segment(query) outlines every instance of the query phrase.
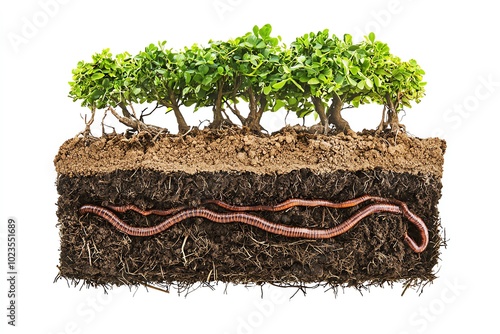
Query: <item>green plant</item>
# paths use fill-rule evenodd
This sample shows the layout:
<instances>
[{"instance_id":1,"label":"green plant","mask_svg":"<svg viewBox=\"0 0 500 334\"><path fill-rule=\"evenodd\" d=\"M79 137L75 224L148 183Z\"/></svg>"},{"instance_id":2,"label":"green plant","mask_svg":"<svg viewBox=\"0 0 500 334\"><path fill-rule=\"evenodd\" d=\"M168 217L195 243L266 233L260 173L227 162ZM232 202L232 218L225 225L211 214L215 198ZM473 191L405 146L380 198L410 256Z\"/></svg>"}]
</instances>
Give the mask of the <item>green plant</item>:
<instances>
[{"instance_id":1,"label":"green plant","mask_svg":"<svg viewBox=\"0 0 500 334\"><path fill-rule=\"evenodd\" d=\"M379 132L384 130L389 127L393 131L404 129L403 125L399 123L398 114L404 107L411 108L411 102L419 103L425 94L425 88L426 82L423 81L424 72L414 59L404 62L400 58L391 54L388 44L375 40L375 35L372 33L365 37L365 41L360 44L359 53L368 59L371 78L374 83L370 90L370 98L375 102L384 106L382 114L382 119L377 129Z\"/></svg>"},{"instance_id":2,"label":"green plant","mask_svg":"<svg viewBox=\"0 0 500 334\"><path fill-rule=\"evenodd\" d=\"M213 116L213 120L210 126L214 128L218 128L224 125L223 109L224 97L230 89L234 75L234 71L230 63L230 51L228 43L220 43L216 46L220 49L213 47L203 48L196 44L189 48L184 48L183 55L184 76L186 84L184 88L187 98L187 105L193 105L196 111L203 107L212 107Z\"/></svg>"},{"instance_id":3,"label":"green plant","mask_svg":"<svg viewBox=\"0 0 500 334\"><path fill-rule=\"evenodd\" d=\"M284 102L288 109L292 108L296 110L298 116L303 117L314 111L319 115L320 121L326 133L328 127L328 123L325 110L325 106L332 96L332 92L335 88L333 67L335 59L333 55L335 51L337 42L335 38L330 38L328 30L325 30L316 34L312 33L303 35L295 40L291 46L290 51L284 59L283 70L286 78L274 87L287 83L281 95Z\"/></svg>"},{"instance_id":4,"label":"green plant","mask_svg":"<svg viewBox=\"0 0 500 334\"><path fill-rule=\"evenodd\" d=\"M136 131L147 130L155 132L161 130L157 127L152 125L147 125L137 118L134 108L134 104L141 103L146 100L144 93L137 80L137 73L140 68L137 65L136 59L132 57L127 52L116 55L114 58L108 49L104 49L101 53L97 53L93 55L91 64L81 60L73 71L73 81L69 83L71 88L69 95L74 101L81 100L82 106L87 107L91 110L91 118L86 124L85 134L90 132L90 126L94 120L96 109L104 109L108 110L122 123ZM120 107L122 115L117 114L115 107Z\"/></svg>"},{"instance_id":5,"label":"green plant","mask_svg":"<svg viewBox=\"0 0 500 334\"><path fill-rule=\"evenodd\" d=\"M273 90L269 88L279 80L280 54L282 47L279 43L281 38L271 36L272 27L268 24L262 27L254 26L253 31L241 37L237 38L230 42L235 46L233 55L236 81L231 97L233 103L239 100L245 101L248 105L249 112L246 118L239 117L243 125L259 132L262 128L260 124L263 113L271 108L275 100ZM233 104L233 112L241 115L237 109L236 104Z\"/></svg>"},{"instance_id":6,"label":"green plant","mask_svg":"<svg viewBox=\"0 0 500 334\"><path fill-rule=\"evenodd\" d=\"M289 89L295 93L286 100L293 105L299 103L302 107L298 109L301 115L310 113L313 109L317 114L326 134L330 123L337 129L346 133L351 131L349 124L340 114L345 105L355 101L358 105L362 101L360 97L365 93L366 89L371 87L372 83L364 74L365 66L361 63L357 53L357 46L352 46L350 35L345 35L343 41L334 35L330 35L328 30L324 30L315 34L310 33L296 39L291 48L290 64L285 70L290 74Z\"/></svg>"},{"instance_id":7,"label":"green plant","mask_svg":"<svg viewBox=\"0 0 500 334\"><path fill-rule=\"evenodd\" d=\"M380 132L389 126L394 132L400 129L404 129L403 125L399 123L398 114L404 107L411 107L411 101L419 103L424 95L426 82L422 81L422 78L425 73L413 58L407 62L403 62L397 57L393 57L390 62L391 66L388 66L388 75L384 84L378 92L379 96L383 101L384 107L383 118L378 129ZM384 122L384 112L387 111L387 120Z\"/></svg>"},{"instance_id":8,"label":"green plant","mask_svg":"<svg viewBox=\"0 0 500 334\"><path fill-rule=\"evenodd\" d=\"M141 93L142 100L151 103L156 103L160 106L166 107L167 112L173 111L177 121L179 133L187 132L189 128L180 110L181 106L185 103L186 85L184 62L184 55L181 53L175 53L170 49L166 49L166 40L157 45L151 44L136 56L136 62L137 66L136 77L137 88Z\"/></svg>"},{"instance_id":9,"label":"green plant","mask_svg":"<svg viewBox=\"0 0 500 334\"><path fill-rule=\"evenodd\" d=\"M274 101L273 96L267 88L277 80L279 61L279 53L281 49L279 45L280 37L271 37L271 25L266 25L261 28L255 26L252 31L240 37L226 41L210 41L208 47L202 48L197 45L184 49L187 63L186 74L189 80L187 87L190 103L195 105L195 110L204 107L211 107L214 115L211 126L216 128L225 123L231 123L226 113L227 108L237 116L242 125L257 131L263 130L259 122L263 114ZM249 111L246 117L239 109L238 103L247 102Z\"/></svg>"},{"instance_id":10,"label":"green plant","mask_svg":"<svg viewBox=\"0 0 500 334\"><path fill-rule=\"evenodd\" d=\"M391 54L388 45L375 39L375 35L371 32L361 43L353 43L351 35L345 34L341 39L325 30L300 36L288 47L281 43L281 38L271 36L272 27L267 24L261 27L255 26L251 32L227 41L210 41L206 47L195 45L176 51L166 48L166 42L151 44L134 57L126 52L113 57L108 48L94 55L91 62L80 61L74 70L69 96L91 110L91 118L86 124L85 134L89 132L97 109L109 111L121 122L135 131L161 132L165 129L144 123L142 114L138 118L133 105L147 103L155 105L154 110L164 106L167 112L174 112L180 134L190 129L183 116L182 107L192 107L194 111L207 107L212 109L213 119L210 126L216 128L232 123L226 111L230 110L244 126L256 131L264 130L259 122L266 111L276 111L283 108L303 117L313 114L318 116L325 133L329 132L331 123L337 131L352 133L349 123L340 115L343 109L367 103L383 104L382 119L377 131L382 131L389 128L394 132L404 128L398 121L398 113L405 107L411 107L412 102L418 103L424 95L423 71L415 60L403 61L398 57ZM246 114L240 110L243 102L249 107ZM121 115L116 111L118 106L121 110Z\"/></svg>"}]
</instances>

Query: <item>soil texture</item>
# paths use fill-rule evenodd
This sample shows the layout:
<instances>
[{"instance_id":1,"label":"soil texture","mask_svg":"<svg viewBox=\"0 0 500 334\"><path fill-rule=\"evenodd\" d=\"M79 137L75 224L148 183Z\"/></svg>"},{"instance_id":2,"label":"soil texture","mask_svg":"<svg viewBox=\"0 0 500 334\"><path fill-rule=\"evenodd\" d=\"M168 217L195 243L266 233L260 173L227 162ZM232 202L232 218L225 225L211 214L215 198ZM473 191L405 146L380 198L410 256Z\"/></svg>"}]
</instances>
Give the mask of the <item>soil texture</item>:
<instances>
[{"instance_id":1,"label":"soil texture","mask_svg":"<svg viewBox=\"0 0 500 334\"><path fill-rule=\"evenodd\" d=\"M183 136L165 136L152 142L140 137L128 138L118 135L92 139L74 138L63 144L55 160L57 172L58 213L61 241L59 276L91 285L131 285L144 284L162 286L188 286L201 282L253 283L301 286L321 283L331 287L379 285L384 283L405 282L408 286L433 281L441 247L444 243L437 205L441 194L441 177L445 142L438 139L417 139L405 135L376 137L366 132L357 137L316 135L290 128L271 136L261 136L229 130L225 132L199 131ZM79 215L78 208L84 204L133 204L145 209L166 209L183 205L195 208L207 199L218 199L234 205L273 205L291 198L322 199L341 202L364 194L393 198L406 202L410 209L424 220L429 230L430 242L426 250L419 254L413 252L403 240L406 231L414 237L417 233L403 216L387 213L375 214L364 219L350 231L337 237L323 240L304 240L278 236L241 223L219 224L200 218L188 219L155 236L147 237L132 237L118 231L106 221L92 214ZM339 209L296 207L283 212L260 212L256 214L271 221L288 225L316 228L326 228L343 222L359 208ZM136 226L155 226L166 218L157 216L145 216L132 212L119 214L128 224Z\"/></svg>"},{"instance_id":2,"label":"soil texture","mask_svg":"<svg viewBox=\"0 0 500 334\"><path fill-rule=\"evenodd\" d=\"M257 135L237 129L230 129L222 131L206 130L195 130L183 136L175 135L165 135L152 141L147 135L128 138L122 135L109 135L98 138L87 138L77 137L66 141L61 147L55 159L56 171L61 174L78 175L87 175L112 172L116 170L134 170L141 168L167 172L183 171L191 174L203 171L215 172L222 171L252 172L258 174L276 173L281 174L305 168L320 172L330 172L340 170L354 171L380 168L400 173L431 174L440 178L442 174L443 158L446 142L438 138L422 139L408 136L403 133L398 135L386 134L375 136L369 130L354 137L340 134L334 136L328 135L312 134L300 128L290 127L269 136Z\"/></svg>"}]
</instances>

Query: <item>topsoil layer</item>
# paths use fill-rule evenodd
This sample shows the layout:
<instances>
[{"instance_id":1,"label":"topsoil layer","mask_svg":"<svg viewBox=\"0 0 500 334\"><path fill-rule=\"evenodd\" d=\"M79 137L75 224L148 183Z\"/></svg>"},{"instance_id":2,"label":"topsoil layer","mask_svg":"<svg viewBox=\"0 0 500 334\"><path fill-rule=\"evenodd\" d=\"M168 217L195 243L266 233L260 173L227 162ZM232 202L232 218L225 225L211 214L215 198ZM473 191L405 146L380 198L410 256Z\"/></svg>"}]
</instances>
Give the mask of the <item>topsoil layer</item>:
<instances>
[{"instance_id":1,"label":"topsoil layer","mask_svg":"<svg viewBox=\"0 0 500 334\"><path fill-rule=\"evenodd\" d=\"M154 170L162 172L182 171L186 173L232 171L266 174L273 173L281 174L304 168L317 172L350 171L368 170L379 168L399 173L424 174L441 178L442 174L443 158L446 142L438 138L421 139L404 134L376 136L369 132L359 134L355 137L340 134L335 136L313 134L293 128L286 128L282 131L269 136L259 136L239 130L212 131L208 130L201 131L197 130L183 136L173 135L166 135L153 141L149 138L135 136L129 139L122 135L110 135L99 138L86 139L79 137L68 140L62 145L55 159L55 164L58 174L78 175L89 175L112 172L116 170L135 170L139 168Z\"/></svg>"}]
</instances>

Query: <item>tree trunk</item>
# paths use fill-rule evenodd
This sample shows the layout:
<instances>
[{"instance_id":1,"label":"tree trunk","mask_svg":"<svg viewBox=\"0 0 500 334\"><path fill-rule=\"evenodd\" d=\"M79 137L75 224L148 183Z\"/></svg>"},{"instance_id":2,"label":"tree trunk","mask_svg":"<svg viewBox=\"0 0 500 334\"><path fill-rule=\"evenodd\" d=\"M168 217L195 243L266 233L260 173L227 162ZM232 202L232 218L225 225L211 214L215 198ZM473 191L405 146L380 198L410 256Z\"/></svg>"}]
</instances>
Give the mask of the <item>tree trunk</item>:
<instances>
[{"instance_id":1,"label":"tree trunk","mask_svg":"<svg viewBox=\"0 0 500 334\"><path fill-rule=\"evenodd\" d=\"M127 107L124 102L121 102L117 105L119 105L122 111L123 116L127 118L130 118L131 116L130 112L129 112Z\"/></svg>"},{"instance_id":2,"label":"tree trunk","mask_svg":"<svg viewBox=\"0 0 500 334\"><path fill-rule=\"evenodd\" d=\"M397 100L395 104L388 93L387 95L386 93L387 112L388 118L387 122L392 132L404 131L405 130L405 126L399 122L397 110L398 105L398 101Z\"/></svg>"},{"instance_id":3,"label":"tree trunk","mask_svg":"<svg viewBox=\"0 0 500 334\"><path fill-rule=\"evenodd\" d=\"M264 94L262 94L256 99L255 95L250 87L249 92L249 108L250 112L244 124L246 126L251 130L260 132L263 128L260 124L261 119L267 104L267 100Z\"/></svg>"},{"instance_id":4,"label":"tree trunk","mask_svg":"<svg viewBox=\"0 0 500 334\"><path fill-rule=\"evenodd\" d=\"M166 104L162 102L165 106L167 106L171 107L173 111L176 118L176 120L178 124L178 130L180 134L188 132L190 128L187 124L181 112L174 93L171 91L169 95L171 103L167 104Z\"/></svg>"},{"instance_id":5,"label":"tree trunk","mask_svg":"<svg viewBox=\"0 0 500 334\"><path fill-rule=\"evenodd\" d=\"M257 101L255 95L251 87L247 90L248 97L249 111L249 113L243 125L248 127L251 128L255 126L255 123L258 117L257 114L257 108L258 110Z\"/></svg>"},{"instance_id":6,"label":"tree trunk","mask_svg":"<svg viewBox=\"0 0 500 334\"><path fill-rule=\"evenodd\" d=\"M315 108L315 110L318 114L320 119L321 125L322 125L324 130L324 134L327 134L329 125L327 115L326 117L325 107L322 100L320 98L316 97L312 97L312 101Z\"/></svg>"},{"instance_id":7,"label":"tree trunk","mask_svg":"<svg viewBox=\"0 0 500 334\"><path fill-rule=\"evenodd\" d=\"M376 134L378 134L382 132L387 128L388 124L385 118L386 114L387 107L388 106L384 105L382 113L382 116L381 121L378 126L376 130Z\"/></svg>"},{"instance_id":8,"label":"tree trunk","mask_svg":"<svg viewBox=\"0 0 500 334\"><path fill-rule=\"evenodd\" d=\"M231 104L227 101L225 101L226 106L231 110L234 115L238 118L242 125L245 124L246 120L246 118L242 116L237 107L235 103L232 107Z\"/></svg>"},{"instance_id":9,"label":"tree trunk","mask_svg":"<svg viewBox=\"0 0 500 334\"><path fill-rule=\"evenodd\" d=\"M218 88L217 97L212 110L213 110L214 117L212 122L210 125L211 128L217 129L222 127L224 120L222 114L223 92L223 84L221 84Z\"/></svg>"},{"instance_id":10,"label":"tree trunk","mask_svg":"<svg viewBox=\"0 0 500 334\"><path fill-rule=\"evenodd\" d=\"M261 94L259 98L259 109L257 113L256 122L257 127L258 125L259 131L262 129L263 129L261 125L260 124L263 114L267 106L267 100L265 95L263 94Z\"/></svg>"},{"instance_id":11,"label":"tree trunk","mask_svg":"<svg viewBox=\"0 0 500 334\"><path fill-rule=\"evenodd\" d=\"M341 112L343 104L342 101L338 95L334 94L331 104L328 109L328 122L334 125L337 130L345 133L346 134L350 134L354 133L350 127L348 122L341 116Z\"/></svg>"},{"instance_id":12,"label":"tree trunk","mask_svg":"<svg viewBox=\"0 0 500 334\"><path fill-rule=\"evenodd\" d=\"M94 108L92 108L91 111L91 116L89 121L86 120L86 116L85 119L85 129L82 133L86 136L91 134L91 128L90 128L93 123L94 122L96 109Z\"/></svg>"}]
</instances>

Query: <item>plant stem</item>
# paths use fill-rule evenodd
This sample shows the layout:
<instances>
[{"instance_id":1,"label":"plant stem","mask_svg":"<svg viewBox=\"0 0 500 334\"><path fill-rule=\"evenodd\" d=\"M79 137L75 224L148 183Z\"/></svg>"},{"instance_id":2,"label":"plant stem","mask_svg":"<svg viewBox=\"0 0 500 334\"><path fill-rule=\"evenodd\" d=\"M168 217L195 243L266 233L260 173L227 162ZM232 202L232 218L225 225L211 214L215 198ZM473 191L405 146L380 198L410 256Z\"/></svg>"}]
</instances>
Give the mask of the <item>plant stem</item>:
<instances>
[{"instance_id":1,"label":"plant stem","mask_svg":"<svg viewBox=\"0 0 500 334\"><path fill-rule=\"evenodd\" d=\"M181 112L175 95L173 91L170 91L169 94L171 102L171 103L167 104L163 104L165 105L172 108L178 124L178 130L180 134L188 132L190 128L187 124Z\"/></svg>"},{"instance_id":2,"label":"plant stem","mask_svg":"<svg viewBox=\"0 0 500 334\"><path fill-rule=\"evenodd\" d=\"M314 105L315 109L319 116L322 127L323 125L324 130L324 134L328 134L328 128L329 122L328 124L328 119L325 112L325 107L322 100L320 98L316 97L312 97L312 101Z\"/></svg>"},{"instance_id":3,"label":"plant stem","mask_svg":"<svg viewBox=\"0 0 500 334\"><path fill-rule=\"evenodd\" d=\"M221 127L223 123L224 119L222 115L223 92L223 83L219 83L218 91L216 100L212 109L213 111L214 117L213 121L210 125L211 128L215 128L216 129Z\"/></svg>"},{"instance_id":4,"label":"plant stem","mask_svg":"<svg viewBox=\"0 0 500 334\"><path fill-rule=\"evenodd\" d=\"M348 122L342 117L341 113L343 102L337 94L333 94L332 102L328 109L328 122L334 125L337 130L346 133L344 134L349 134L353 133Z\"/></svg>"},{"instance_id":5,"label":"plant stem","mask_svg":"<svg viewBox=\"0 0 500 334\"><path fill-rule=\"evenodd\" d=\"M387 122L392 132L397 132L401 130L405 130L405 129L404 125L399 122L397 109L399 102L399 101L394 102L391 98L388 92L385 97L387 106L387 113L388 117Z\"/></svg>"}]
</instances>

